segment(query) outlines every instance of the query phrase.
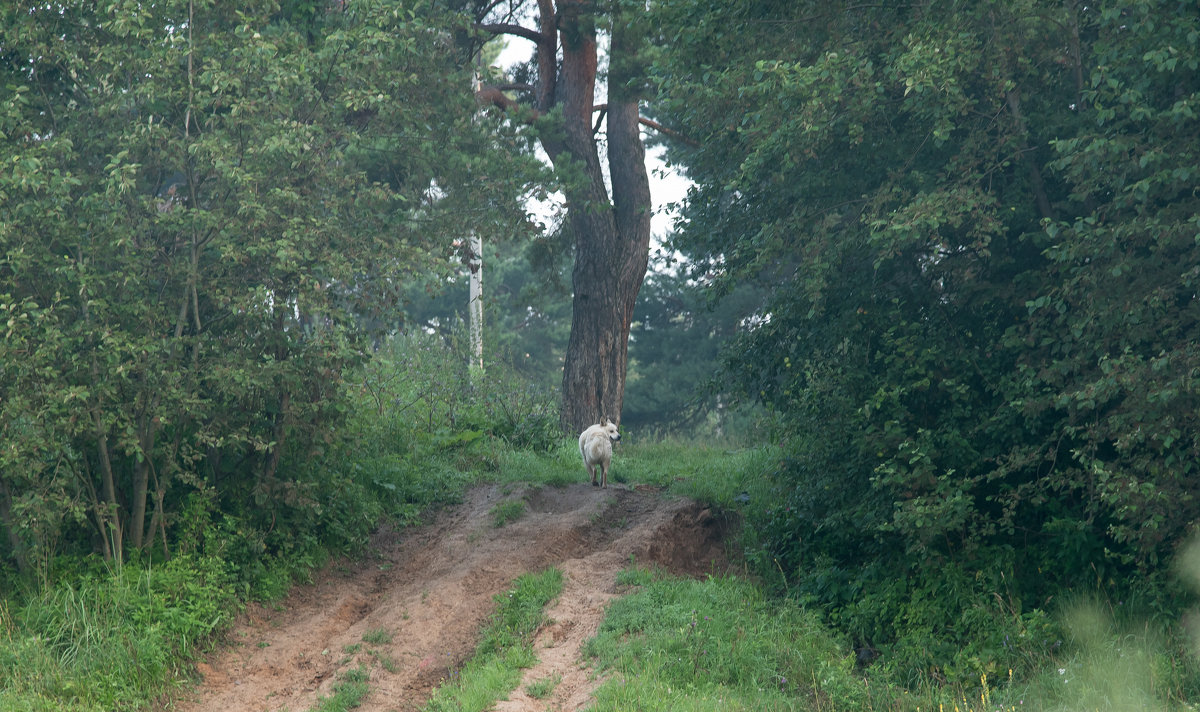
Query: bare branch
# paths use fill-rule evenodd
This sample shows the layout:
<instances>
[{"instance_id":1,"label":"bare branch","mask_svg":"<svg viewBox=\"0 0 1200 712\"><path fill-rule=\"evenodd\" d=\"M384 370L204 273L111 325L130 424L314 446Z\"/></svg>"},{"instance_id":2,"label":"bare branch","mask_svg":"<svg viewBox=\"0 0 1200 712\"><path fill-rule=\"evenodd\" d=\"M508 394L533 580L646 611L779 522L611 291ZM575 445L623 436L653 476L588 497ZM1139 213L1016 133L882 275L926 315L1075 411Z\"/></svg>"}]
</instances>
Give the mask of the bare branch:
<instances>
[{"instance_id":1,"label":"bare branch","mask_svg":"<svg viewBox=\"0 0 1200 712\"><path fill-rule=\"evenodd\" d=\"M536 89L533 85L526 83L501 83L493 86L502 91L512 91L531 92Z\"/></svg>"},{"instance_id":2,"label":"bare branch","mask_svg":"<svg viewBox=\"0 0 1200 712\"><path fill-rule=\"evenodd\" d=\"M543 35L536 31L516 24L500 23L498 24L478 24L474 25L475 29L497 35L511 35L521 37L540 45L544 38Z\"/></svg>"},{"instance_id":3,"label":"bare branch","mask_svg":"<svg viewBox=\"0 0 1200 712\"><path fill-rule=\"evenodd\" d=\"M654 120L644 117L639 116L639 123L672 138L677 139L691 146L700 146L699 142L675 130L669 128ZM598 130L600 122L603 118L603 114L607 111L607 103L601 103L593 106L593 111L600 112L600 116L597 118L595 131Z\"/></svg>"},{"instance_id":4,"label":"bare branch","mask_svg":"<svg viewBox=\"0 0 1200 712\"><path fill-rule=\"evenodd\" d=\"M603 104L593 108L598 113L597 114L593 128L593 136L598 133L601 125L607 112L607 104Z\"/></svg>"},{"instance_id":5,"label":"bare branch","mask_svg":"<svg viewBox=\"0 0 1200 712\"><path fill-rule=\"evenodd\" d=\"M655 130L665 135L679 140L690 146L700 146L699 142L679 132L664 126L656 121L643 117L639 117L639 123Z\"/></svg>"}]
</instances>

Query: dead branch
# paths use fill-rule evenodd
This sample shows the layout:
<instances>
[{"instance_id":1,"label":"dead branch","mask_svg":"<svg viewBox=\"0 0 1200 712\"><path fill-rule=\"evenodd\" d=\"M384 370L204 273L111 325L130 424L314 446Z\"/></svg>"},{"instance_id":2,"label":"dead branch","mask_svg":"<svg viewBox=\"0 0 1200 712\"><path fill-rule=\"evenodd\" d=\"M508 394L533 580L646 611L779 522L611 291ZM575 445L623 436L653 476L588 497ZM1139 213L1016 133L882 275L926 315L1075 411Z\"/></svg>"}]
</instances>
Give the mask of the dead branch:
<instances>
[{"instance_id":1,"label":"dead branch","mask_svg":"<svg viewBox=\"0 0 1200 712\"><path fill-rule=\"evenodd\" d=\"M525 27L517 24L501 23L494 24L475 24L474 28L478 30L496 35L506 34L520 37L531 41L537 44L541 44L544 39L543 35L537 31Z\"/></svg>"},{"instance_id":2,"label":"dead branch","mask_svg":"<svg viewBox=\"0 0 1200 712\"><path fill-rule=\"evenodd\" d=\"M644 117L639 116L639 123L672 138L679 140L690 146L700 146L699 142L679 132L669 128L654 120ZM597 130L605 112L607 111L607 103L593 105L593 112L600 112L600 116L597 118L596 129Z\"/></svg>"}]
</instances>

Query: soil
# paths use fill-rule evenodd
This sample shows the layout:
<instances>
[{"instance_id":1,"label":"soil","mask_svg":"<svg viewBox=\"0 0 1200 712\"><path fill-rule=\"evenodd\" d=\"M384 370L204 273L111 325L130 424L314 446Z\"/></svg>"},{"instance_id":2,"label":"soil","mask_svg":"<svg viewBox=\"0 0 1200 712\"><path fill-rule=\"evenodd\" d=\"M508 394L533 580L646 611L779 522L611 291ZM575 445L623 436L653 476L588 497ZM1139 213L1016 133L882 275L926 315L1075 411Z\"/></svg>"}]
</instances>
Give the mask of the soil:
<instances>
[{"instance_id":1,"label":"soil","mask_svg":"<svg viewBox=\"0 0 1200 712\"><path fill-rule=\"evenodd\" d=\"M461 504L433 515L427 525L398 531L383 529L374 536L368 555L361 560L336 562L319 573L312 585L298 587L281 603L249 606L222 645L197 667L203 681L172 705L181 712L303 712L330 695L341 674L361 666L369 670L369 693L358 709L367 712L416 710L426 703L435 687L452 678L474 651L479 631L495 609L495 599L519 575L555 566L564 572L563 594L547 609L549 621L538 633L533 647L540 663L526 671L521 685L492 709L502 712L577 710L587 706L601 680L580 653L583 643L596 633L607 603L623 593L616 581L617 573L635 563L693 577L725 572L729 565L724 542L729 520L696 503L649 488L614 486L602 490L585 483L559 488L546 487L509 491L493 484L469 491ZM494 507L509 499L524 499L526 506L523 517L497 528ZM533 700L525 691L530 682L562 677L548 697Z\"/></svg>"}]
</instances>

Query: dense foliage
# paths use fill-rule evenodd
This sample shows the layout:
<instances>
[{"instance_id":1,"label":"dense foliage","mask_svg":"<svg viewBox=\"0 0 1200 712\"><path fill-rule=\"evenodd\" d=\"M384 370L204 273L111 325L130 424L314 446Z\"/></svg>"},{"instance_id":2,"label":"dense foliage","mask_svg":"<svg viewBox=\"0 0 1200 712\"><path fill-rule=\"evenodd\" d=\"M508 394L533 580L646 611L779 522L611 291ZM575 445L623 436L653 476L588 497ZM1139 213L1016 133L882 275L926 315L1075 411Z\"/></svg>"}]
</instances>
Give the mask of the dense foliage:
<instances>
[{"instance_id":1,"label":"dense foliage","mask_svg":"<svg viewBox=\"0 0 1200 712\"><path fill-rule=\"evenodd\" d=\"M1017 630L1035 645L1051 645L1040 612L1068 591L1126 596L1136 589L1165 604L1172 599L1166 566L1200 514L1200 380L1200 197L1198 193L1200 18L1189 3L1173 1L967 3L952 0L899 4L687 0L660 4L662 116L698 144L673 154L696 182L675 244L722 290L753 279L772 289L730 352L727 372L746 397L768 404L781 419L789 450L776 475L777 501L751 520L764 570L782 571L791 589L820 604L864 646L898 645L895 664L967 677L1014 662L1002 634Z\"/></svg>"},{"instance_id":2,"label":"dense foliage","mask_svg":"<svg viewBox=\"0 0 1200 712\"><path fill-rule=\"evenodd\" d=\"M452 240L471 229L512 233L523 219L520 161L488 162L517 146L511 136L476 131L470 85L437 16L410 3L255 3L248 5L180 1L155 3L17 3L0 10L3 100L0 104L0 199L5 211L0 226L0 525L7 543L3 562L46 577L56 552L97 550L118 562L130 550L170 550L217 511L269 529L284 511L314 508L309 485L280 469L288 451L309 455L325 447L342 408L342 373L364 359L367 327L398 323L398 283L445 272Z\"/></svg>"},{"instance_id":3,"label":"dense foliage","mask_svg":"<svg viewBox=\"0 0 1200 712\"><path fill-rule=\"evenodd\" d=\"M699 437L708 436L756 441L762 436L755 431L761 411L750 408L735 409L730 406L729 387L719 378L720 349L738 334L742 316L761 302L763 289L755 283L738 285L725 299L713 304L683 275L671 270L669 265L656 265L665 268L650 272L641 291L631 330L630 351L631 367L621 425L638 432L681 433Z\"/></svg>"},{"instance_id":4,"label":"dense foliage","mask_svg":"<svg viewBox=\"0 0 1200 712\"><path fill-rule=\"evenodd\" d=\"M977 681L982 673L1027 672L1065 645L1056 604L1088 593L1172 624L1185 603L1167 566L1200 517L1200 196L1199 192L1200 15L1183 0L861 3L786 0L652 2L653 21L619 24L658 42L617 73L631 80L614 97L653 95L658 118L687 138L669 154L696 183L669 249L691 269L653 275L626 323L631 339L626 426L661 428L733 429L721 413L736 400L772 411L782 455L767 482L752 481L767 449L717 459L687 443L627 461L618 482L721 481L715 504L746 508L745 544L758 570L849 634L863 663L879 658L903 679ZM520 197L541 189L524 127L480 117L460 50L480 40L440 2L166 2L7 4L0 16L0 538L0 586L22 593L0 603L0 692L50 709L57 699L90 710L142 703L175 676L196 642L224 623L234 599L278 594L326 548L361 546L382 516L409 522L486 471L561 482L578 475L577 453L563 440L553 394L566 348L570 228L523 246L510 239L529 230ZM464 235L484 236L492 284L488 351L521 362L472 380L458 341ZM1147 656L1151 687L1162 687L1160 670L1186 658L1169 644ZM1184 697L1200 689L1193 670L1180 663L1165 688ZM591 107L580 93L575 124L591 146ZM421 325L390 339L409 311ZM726 340L725 370L709 367ZM555 140L552 114L536 127ZM470 2L475 11L519 6ZM693 674L716 661L693 657Z\"/></svg>"},{"instance_id":5,"label":"dense foliage","mask_svg":"<svg viewBox=\"0 0 1200 712\"><path fill-rule=\"evenodd\" d=\"M458 500L466 487L483 479L509 478L553 484L582 480L577 451L560 437L556 399L527 385L497 364L487 364L492 378L476 387L469 384L466 353L449 349L436 337L407 337L388 341L369 362L346 372L343 406L347 411L319 458L304 449L283 460L281 471L306 500L294 506L265 505L263 515L219 509L216 487L192 492L172 527L172 557L165 562L157 551L135 552L123 563L67 552L53 561L51 586L0 586L0 709L98 711L141 708L191 680L190 665L231 622L244 601L278 598L324 563L328 552L364 553L370 536L384 520L396 528L420 522L427 511ZM661 457L652 452L639 469L647 472Z\"/></svg>"}]
</instances>

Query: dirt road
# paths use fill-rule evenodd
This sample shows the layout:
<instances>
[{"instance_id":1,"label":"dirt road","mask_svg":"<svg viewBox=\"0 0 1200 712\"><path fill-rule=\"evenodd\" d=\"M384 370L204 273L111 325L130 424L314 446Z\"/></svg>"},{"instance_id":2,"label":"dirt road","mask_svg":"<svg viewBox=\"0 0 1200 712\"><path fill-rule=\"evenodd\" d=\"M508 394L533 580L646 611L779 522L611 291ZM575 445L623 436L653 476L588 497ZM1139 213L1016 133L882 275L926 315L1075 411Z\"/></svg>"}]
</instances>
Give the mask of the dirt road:
<instances>
[{"instance_id":1,"label":"dirt road","mask_svg":"<svg viewBox=\"0 0 1200 712\"><path fill-rule=\"evenodd\" d=\"M600 624L606 603L619 594L615 575L634 560L640 565L656 565L677 574L700 575L725 569L725 521L697 504L654 491L615 487L603 490L582 484L507 492L493 485L468 492L462 504L437 515L429 525L398 532L379 531L365 560L333 565L319 575L314 585L299 588L279 605L251 607L229 636L230 643L199 666L204 681L174 706L182 712L303 712L331 693L338 676L361 666L370 671L370 692L359 709L365 712L414 710L426 702L433 688L452 676L473 651L478 631L494 608L493 598L521 574L557 565L564 573L564 592L548 611L550 622L539 633L534 648L540 661L514 693L495 708L501 712L581 709L589 703L598 680L579 658L580 648ZM508 499L524 499L526 515L497 529L494 506ZM552 676L562 676L550 697L536 701L525 694L525 684Z\"/></svg>"}]
</instances>

